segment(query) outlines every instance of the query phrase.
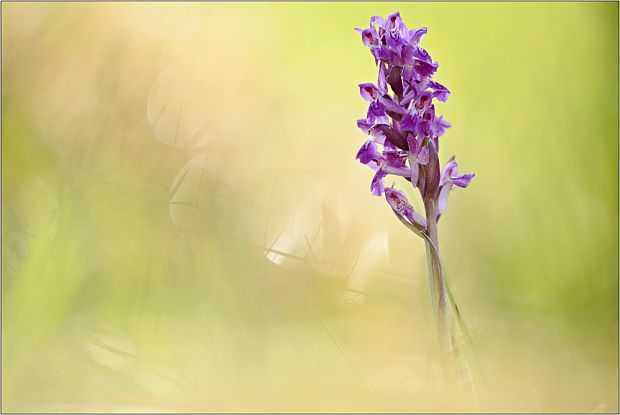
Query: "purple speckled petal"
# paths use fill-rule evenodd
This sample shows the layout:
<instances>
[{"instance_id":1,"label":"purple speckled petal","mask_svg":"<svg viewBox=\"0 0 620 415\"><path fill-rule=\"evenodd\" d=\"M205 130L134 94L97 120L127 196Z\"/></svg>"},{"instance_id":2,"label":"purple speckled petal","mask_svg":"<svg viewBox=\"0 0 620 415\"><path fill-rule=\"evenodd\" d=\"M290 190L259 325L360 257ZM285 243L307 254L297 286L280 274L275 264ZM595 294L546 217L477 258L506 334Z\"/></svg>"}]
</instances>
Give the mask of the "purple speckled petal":
<instances>
[{"instance_id":1,"label":"purple speckled petal","mask_svg":"<svg viewBox=\"0 0 620 415\"><path fill-rule=\"evenodd\" d=\"M371 102L368 108L367 114L367 118L372 119L386 116L386 110L383 104L378 101L375 101Z\"/></svg>"},{"instance_id":2,"label":"purple speckled petal","mask_svg":"<svg viewBox=\"0 0 620 415\"><path fill-rule=\"evenodd\" d=\"M454 157L454 155L446 164L443 169L441 174L440 185L443 185L449 181L450 177L457 176L458 174L458 165Z\"/></svg>"},{"instance_id":3,"label":"purple speckled petal","mask_svg":"<svg viewBox=\"0 0 620 415\"><path fill-rule=\"evenodd\" d=\"M404 194L399 190L392 188L385 189L385 194L387 202L397 215L420 229L426 229L426 220L414 210Z\"/></svg>"},{"instance_id":4,"label":"purple speckled petal","mask_svg":"<svg viewBox=\"0 0 620 415\"><path fill-rule=\"evenodd\" d=\"M422 27L414 31L413 29L409 31L411 44L412 43L416 45L420 42L420 41L423 35L427 34L427 29L426 27Z\"/></svg>"},{"instance_id":5,"label":"purple speckled petal","mask_svg":"<svg viewBox=\"0 0 620 415\"><path fill-rule=\"evenodd\" d=\"M433 90L433 97L437 98L438 100L442 102L446 102L450 94L450 91L443 85L439 83L434 81L429 81L429 85Z\"/></svg>"},{"instance_id":6,"label":"purple speckled petal","mask_svg":"<svg viewBox=\"0 0 620 415\"><path fill-rule=\"evenodd\" d=\"M406 44L402 46L400 54L400 57L404 65L408 65L413 63L414 59L415 52L415 48L411 45Z\"/></svg>"},{"instance_id":7,"label":"purple speckled petal","mask_svg":"<svg viewBox=\"0 0 620 415\"><path fill-rule=\"evenodd\" d=\"M385 96L383 96L379 98L379 102L383 105L386 110L389 111L393 112L397 114L401 114L403 115L408 113L408 111L404 108L390 99Z\"/></svg>"},{"instance_id":8,"label":"purple speckled petal","mask_svg":"<svg viewBox=\"0 0 620 415\"><path fill-rule=\"evenodd\" d=\"M399 28L402 24L402 20L399 12L396 12L391 14L386 18L385 22L385 26L384 28L389 31L395 30Z\"/></svg>"},{"instance_id":9,"label":"purple speckled petal","mask_svg":"<svg viewBox=\"0 0 620 415\"><path fill-rule=\"evenodd\" d=\"M384 28L386 20L383 18L379 16L372 16L370 19L370 24L371 26L375 25L381 28Z\"/></svg>"},{"instance_id":10,"label":"purple speckled petal","mask_svg":"<svg viewBox=\"0 0 620 415\"><path fill-rule=\"evenodd\" d=\"M440 117L435 118L432 123L431 126L431 134L435 137L440 137L445 133L445 129L450 127L451 123L448 122L443 119L443 116L438 116Z\"/></svg>"},{"instance_id":11,"label":"purple speckled petal","mask_svg":"<svg viewBox=\"0 0 620 415\"><path fill-rule=\"evenodd\" d=\"M384 147L383 156L387 166L390 166L395 168L399 168L406 167L406 161L407 157L404 151L398 149L394 150Z\"/></svg>"},{"instance_id":12,"label":"purple speckled petal","mask_svg":"<svg viewBox=\"0 0 620 415\"><path fill-rule=\"evenodd\" d=\"M361 35L363 44L368 47L376 46L379 42L379 38L375 30L371 28L366 29L360 31ZM356 31L358 30L360 29L356 29Z\"/></svg>"},{"instance_id":13,"label":"purple speckled petal","mask_svg":"<svg viewBox=\"0 0 620 415\"><path fill-rule=\"evenodd\" d=\"M358 152L355 159L359 159L362 164L367 164L372 161L378 161L383 160L383 156L379 152L377 149L377 145L372 141L368 139L363 145Z\"/></svg>"},{"instance_id":14,"label":"purple speckled petal","mask_svg":"<svg viewBox=\"0 0 620 415\"><path fill-rule=\"evenodd\" d=\"M413 209L411 204L408 201L405 195L400 191L393 188L389 188L385 190L386 200L393 210L406 219L410 222L413 222L413 218L412 213Z\"/></svg>"},{"instance_id":15,"label":"purple speckled petal","mask_svg":"<svg viewBox=\"0 0 620 415\"><path fill-rule=\"evenodd\" d=\"M429 108L432 103L432 94L428 91L424 91L420 93L415 102L415 107L417 110L424 111Z\"/></svg>"},{"instance_id":16,"label":"purple speckled petal","mask_svg":"<svg viewBox=\"0 0 620 415\"><path fill-rule=\"evenodd\" d=\"M379 90L374 84L370 83L361 83L360 85L359 83L360 94L364 100L368 101L369 102L375 101L379 96Z\"/></svg>"},{"instance_id":17,"label":"purple speckled petal","mask_svg":"<svg viewBox=\"0 0 620 415\"><path fill-rule=\"evenodd\" d=\"M376 173L372 180L370 188L371 190L372 195L377 196L381 196L383 193L385 188L384 183L384 178L387 174L386 172L381 169L379 169Z\"/></svg>"},{"instance_id":18,"label":"purple speckled petal","mask_svg":"<svg viewBox=\"0 0 620 415\"><path fill-rule=\"evenodd\" d=\"M423 118L424 120L429 122L429 125L434 120L435 116L435 108L433 104L431 104L426 110L423 115Z\"/></svg>"},{"instance_id":19,"label":"purple speckled petal","mask_svg":"<svg viewBox=\"0 0 620 415\"><path fill-rule=\"evenodd\" d=\"M428 77L432 76L438 69L438 63L435 62L431 63L416 59L413 64L414 69L417 75L417 78Z\"/></svg>"},{"instance_id":20,"label":"purple speckled petal","mask_svg":"<svg viewBox=\"0 0 620 415\"><path fill-rule=\"evenodd\" d=\"M417 134L418 130L418 124L420 119L418 115L406 114L401 120L400 125L401 129L405 131L409 131L413 133L413 134Z\"/></svg>"},{"instance_id":21,"label":"purple speckled petal","mask_svg":"<svg viewBox=\"0 0 620 415\"><path fill-rule=\"evenodd\" d=\"M368 134L370 129L374 124L369 123L368 120L369 119L363 118L357 120L357 126L365 133L363 134Z\"/></svg>"},{"instance_id":22,"label":"purple speckled petal","mask_svg":"<svg viewBox=\"0 0 620 415\"><path fill-rule=\"evenodd\" d=\"M419 46L415 48L414 55L416 59L427 63L432 63L432 59L431 57L425 49Z\"/></svg>"},{"instance_id":23,"label":"purple speckled petal","mask_svg":"<svg viewBox=\"0 0 620 415\"><path fill-rule=\"evenodd\" d=\"M370 137L371 140L376 143L381 145L385 145L386 143L386 139L385 135L381 130L377 128L372 128L376 125L373 124L373 127L370 128L368 133Z\"/></svg>"},{"instance_id":24,"label":"purple speckled petal","mask_svg":"<svg viewBox=\"0 0 620 415\"><path fill-rule=\"evenodd\" d=\"M468 173L458 176L450 177L450 181L457 186L462 188L466 188L469 184L475 175L475 173Z\"/></svg>"}]
</instances>

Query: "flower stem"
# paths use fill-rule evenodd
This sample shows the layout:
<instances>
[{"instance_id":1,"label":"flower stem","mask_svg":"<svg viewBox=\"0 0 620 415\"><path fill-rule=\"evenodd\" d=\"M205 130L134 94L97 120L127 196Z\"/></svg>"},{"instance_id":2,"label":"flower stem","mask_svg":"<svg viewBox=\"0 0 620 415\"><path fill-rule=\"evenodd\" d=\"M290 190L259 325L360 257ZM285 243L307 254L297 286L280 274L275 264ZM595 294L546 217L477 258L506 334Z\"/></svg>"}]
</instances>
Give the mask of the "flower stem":
<instances>
[{"instance_id":1,"label":"flower stem","mask_svg":"<svg viewBox=\"0 0 620 415\"><path fill-rule=\"evenodd\" d=\"M452 385L454 378L454 373L452 369L452 355L450 322L446 286L443 277L441 262L439 255L436 214L436 208L434 200L425 200L425 207L427 224L426 253L430 287L431 303L438 337L444 380L447 385Z\"/></svg>"}]
</instances>

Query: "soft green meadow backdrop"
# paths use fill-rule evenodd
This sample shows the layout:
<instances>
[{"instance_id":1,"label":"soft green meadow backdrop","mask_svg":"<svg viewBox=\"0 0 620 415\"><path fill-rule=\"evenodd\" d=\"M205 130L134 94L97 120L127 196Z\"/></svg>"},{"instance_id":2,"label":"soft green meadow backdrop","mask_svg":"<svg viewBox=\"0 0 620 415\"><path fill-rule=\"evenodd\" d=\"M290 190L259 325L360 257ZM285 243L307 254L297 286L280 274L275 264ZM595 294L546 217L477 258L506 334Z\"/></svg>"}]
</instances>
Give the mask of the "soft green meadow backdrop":
<instances>
[{"instance_id":1,"label":"soft green meadow backdrop","mask_svg":"<svg viewBox=\"0 0 620 415\"><path fill-rule=\"evenodd\" d=\"M447 277L471 332L485 382L479 409L486 411L616 412L618 407L618 3L520 3L238 3L234 4L50 3L2 3L2 411L92 411L432 411L477 409L455 406L436 388L437 362L432 360L434 343L423 243L398 222L385 202L368 194L372 172L353 158L364 137L354 124L367 110L356 84L377 80L373 59L352 28L368 26L369 17L399 10L409 27L429 26L423 45L440 64L436 79L451 88L451 99L437 109L454 125L442 139L442 161L456 153L462 169L478 173L469 189L454 191L440 226L440 241Z\"/></svg>"}]
</instances>

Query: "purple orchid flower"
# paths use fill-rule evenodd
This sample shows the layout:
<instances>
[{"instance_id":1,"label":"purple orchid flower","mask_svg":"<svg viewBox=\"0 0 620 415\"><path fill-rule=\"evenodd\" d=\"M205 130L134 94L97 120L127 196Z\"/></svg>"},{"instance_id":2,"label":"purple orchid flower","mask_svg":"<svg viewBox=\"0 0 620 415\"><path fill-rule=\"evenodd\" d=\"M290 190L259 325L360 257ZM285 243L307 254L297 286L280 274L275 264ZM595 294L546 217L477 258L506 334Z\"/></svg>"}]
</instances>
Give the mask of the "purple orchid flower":
<instances>
[{"instance_id":1,"label":"purple orchid flower","mask_svg":"<svg viewBox=\"0 0 620 415\"><path fill-rule=\"evenodd\" d=\"M403 176L422 192L433 198L438 207L445 208L447 195L452 187L463 184L465 179L454 178L454 182L439 179L438 157L439 139L451 125L441 116L437 116L434 101L446 102L450 94L449 89L432 78L439 66L419 43L428 28L408 29L398 12L385 17L371 16L369 28L356 30L361 34L363 44L371 50L378 66L377 83L359 83L360 95L370 104L365 118L357 120L358 127L369 137L357 154L357 158L375 171L371 186L372 195L381 196L385 188L383 184L386 175Z\"/></svg>"},{"instance_id":2,"label":"purple orchid flower","mask_svg":"<svg viewBox=\"0 0 620 415\"><path fill-rule=\"evenodd\" d=\"M369 104L366 117L358 120L357 125L368 137L355 158L375 171L370 188L373 195L378 196L385 194L386 201L400 220L409 228L425 240L431 287L431 299L436 311L436 318L442 350L454 350L454 344L448 322L446 285L444 281L438 247L437 223L446 208L450 191L457 187L466 188L476 174L470 173L459 175L458 166L453 156L441 171L439 160L439 141L451 124L436 114L435 101L446 102L450 94L449 88L432 79L439 67L426 50L420 46L421 37L427 33L427 28L408 29L398 12L384 18L377 16L371 17L369 28L355 30L361 34L363 44L370 49L378 69L377 84L365 83L359 84L360 94ZM394 188L385 188L385 178L390 175L403 177L420 192L424 204L425 216L415 211L403 192Z\"/></svg>"}]
</instances>

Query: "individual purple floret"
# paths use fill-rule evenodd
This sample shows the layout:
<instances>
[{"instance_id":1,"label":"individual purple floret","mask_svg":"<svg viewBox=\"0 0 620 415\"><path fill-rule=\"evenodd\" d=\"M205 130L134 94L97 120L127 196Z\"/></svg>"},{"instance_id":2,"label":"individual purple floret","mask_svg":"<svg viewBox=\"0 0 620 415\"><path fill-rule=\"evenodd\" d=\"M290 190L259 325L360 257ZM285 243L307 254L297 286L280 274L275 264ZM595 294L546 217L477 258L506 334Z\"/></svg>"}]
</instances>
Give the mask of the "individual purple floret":
<instances>
[{"instance_id":1,"label":"individual purple floret","mask_svg":"<svg viewBox=\"0 0 620 415\"><path fill-rule=\"evenodd\" d=\"M463 188L466 188L475 175L474 173L468 173L458 176L458 165L453 156L449 162L445 165L441 175L439 192L437 204L437 220L438 220L447 204L449 192L455 186Z\"/></svg>"},{"instance_id":2,"label":"individual purple floret","mask_svg":"<svg viewBox=\"0 0 620 415\"><path fill-rule=\"evenodd\" d=\"M426 219L413 209L412 205L408 201L404 194L399 190L392 188L385 188L385 196L388 203L397 214L402 218L403 218L412 225L421 230L426 228Z\"/></svg>"}]
</instances>

